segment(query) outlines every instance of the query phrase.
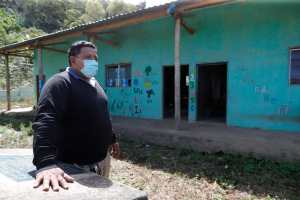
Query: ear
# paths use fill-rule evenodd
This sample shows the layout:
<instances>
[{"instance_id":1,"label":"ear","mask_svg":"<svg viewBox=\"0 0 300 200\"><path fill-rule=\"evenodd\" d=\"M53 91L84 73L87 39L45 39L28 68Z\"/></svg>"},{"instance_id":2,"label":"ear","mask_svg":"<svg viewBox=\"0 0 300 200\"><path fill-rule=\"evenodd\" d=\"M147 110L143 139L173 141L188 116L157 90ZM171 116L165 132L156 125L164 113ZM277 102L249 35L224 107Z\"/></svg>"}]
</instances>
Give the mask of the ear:
<instances>
[{"instance_id":1,"label":"ear","mask_svg":"<svg viewBox=\"0 0 300 200\"><path fill-rule=\"evenodd\" d=\"M76 59L76 57L74 56L70 56L70 63L73 64L77 61L75 61Z\"/></svg>"}]
</instances>

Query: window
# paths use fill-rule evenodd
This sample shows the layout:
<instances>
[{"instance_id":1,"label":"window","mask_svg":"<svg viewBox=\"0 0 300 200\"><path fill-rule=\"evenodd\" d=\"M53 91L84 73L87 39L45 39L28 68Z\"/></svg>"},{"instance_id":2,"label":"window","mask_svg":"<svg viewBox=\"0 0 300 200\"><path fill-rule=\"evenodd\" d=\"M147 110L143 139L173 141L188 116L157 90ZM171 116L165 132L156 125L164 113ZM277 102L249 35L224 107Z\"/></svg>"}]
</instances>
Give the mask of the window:
<instances>
[{"instance_id":1,"label":"window","mask_svg":"<svg viewBox=\"0 0 300 200\"><path fill-rule=\"evenodd\" d=\"M300 84L300 49L291 49L290 52L290 84L294 85L296 84Z\"/></svg>"},{"instance_id":2,"label":"window","mask_svg":"<svg viewBox=\"0 0 300 200\"><path fill-rule=\"evenodd\" d=\"M131 64L117 64L113 65L106 65L106 87L130 87L131 85Z\"/></svg>"}]
</instances>

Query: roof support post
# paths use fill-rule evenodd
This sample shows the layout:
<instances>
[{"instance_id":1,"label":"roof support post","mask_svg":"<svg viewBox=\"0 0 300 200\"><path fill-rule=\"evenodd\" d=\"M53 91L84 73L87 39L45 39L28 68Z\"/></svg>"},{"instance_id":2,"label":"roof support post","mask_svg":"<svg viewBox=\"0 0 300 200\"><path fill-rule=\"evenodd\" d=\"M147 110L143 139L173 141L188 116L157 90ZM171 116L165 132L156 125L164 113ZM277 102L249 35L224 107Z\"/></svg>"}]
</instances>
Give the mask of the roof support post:
<instances>
[{"instance_id":1,"label":"roof support post","mask_svg":"<svg viewBox=\"0 0 300 200\"><path fill-rule=\"evenodd\" d=\"M181 80L180 79L181 75L180 64L180 39L181 23L181 19L180 17L176 17L175 26L175 51L174 49L175 57L175 84L174 82L175 88L175 115L176 125L176 129L180 129L181 117L181 101L180 96L181 98L180 84Z\"/></svg>"},{"instance_id":2,"label":"roof support post","mask_svg":"<svg viewBox=\"0 0 300 200\"><path fill-rule=\"evenodd\" d=\"M10 86L10 76L9 61L9 57L6 53L5 58L6 74L6 93L7 105L7 109L8 111L11 110L11 101Z\"/></svg>"},{"instance_id":3,"label":"roof support post","mask_svg":"<svg viewBox=\"0 0 300 200\"><path fill-rule=\"evenodd\" d=\"M38 90L37 98L39 99L40 94L41 94L42 89L45 83L44 67L43 65L42 56L42 49L40 46L38 49L38 70L39 74L38 75L39 79Z\"/></svg>"}]
</instances>

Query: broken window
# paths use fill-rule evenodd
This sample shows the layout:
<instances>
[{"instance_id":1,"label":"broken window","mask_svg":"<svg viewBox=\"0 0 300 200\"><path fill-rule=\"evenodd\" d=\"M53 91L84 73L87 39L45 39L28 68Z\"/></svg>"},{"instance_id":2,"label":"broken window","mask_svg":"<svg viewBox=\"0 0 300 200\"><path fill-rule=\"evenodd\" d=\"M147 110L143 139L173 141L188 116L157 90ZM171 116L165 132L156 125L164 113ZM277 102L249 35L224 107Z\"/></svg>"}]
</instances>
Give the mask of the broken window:
<instances>
[{"instance_id":1,"label":"broken window","mask_svg":"<svg viewBox=\"0 0 300 200\"><path fill-rule=\"evenodd\" d=\"M106 65L106 87L130 87L131 85L131 64L124 64L122 63L120 64Z\"/></svg>"},{"instance_id":2,"label":"broken window","mask_svg":"<svg viewBox=\"0 0 300 200\"><path fill-rule=\"evenodd\" d=\"M300 49L291 49L290 54L290 84L294 85L295 84L300 84Z\"/></svg>"}]
</instances>

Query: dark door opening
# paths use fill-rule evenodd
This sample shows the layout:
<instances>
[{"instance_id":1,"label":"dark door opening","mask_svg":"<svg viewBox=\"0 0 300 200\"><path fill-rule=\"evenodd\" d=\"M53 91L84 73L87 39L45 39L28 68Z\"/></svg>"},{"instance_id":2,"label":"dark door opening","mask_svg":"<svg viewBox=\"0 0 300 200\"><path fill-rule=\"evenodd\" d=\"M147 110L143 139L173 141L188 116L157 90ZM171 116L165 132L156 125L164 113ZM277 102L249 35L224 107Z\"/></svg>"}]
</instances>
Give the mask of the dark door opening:
<instances>
[{"instance_id":1,"label":"dark door opening","mask_svg":"<svg viewBox=\"0 0 300 200\"><path fill-rule=\"evenodd\" d=\"M164 114L164 118L174 118L175 116L175 92L174 73L174 66L164 66L163 69L163 100L164 104L163 108ZM183 119L187 119L188 117L188 113L189 89L188 85L189 67L188 65L182 65L181 68L181 118Z\"/></svg>"},{"instance_id":2,"label":"dark door opening","mask_svg":"<svg viewBox=\"0 0 300 200\"><path fill-rule=\"evenodd\" d=\"M197 65L198 69L198 96L197 101L198 107L197 112L198 120L206 120L222 122L226 122L227 98L227 63L217 63L213 64L205 64Z\"/></svg>"}]
</instances>

